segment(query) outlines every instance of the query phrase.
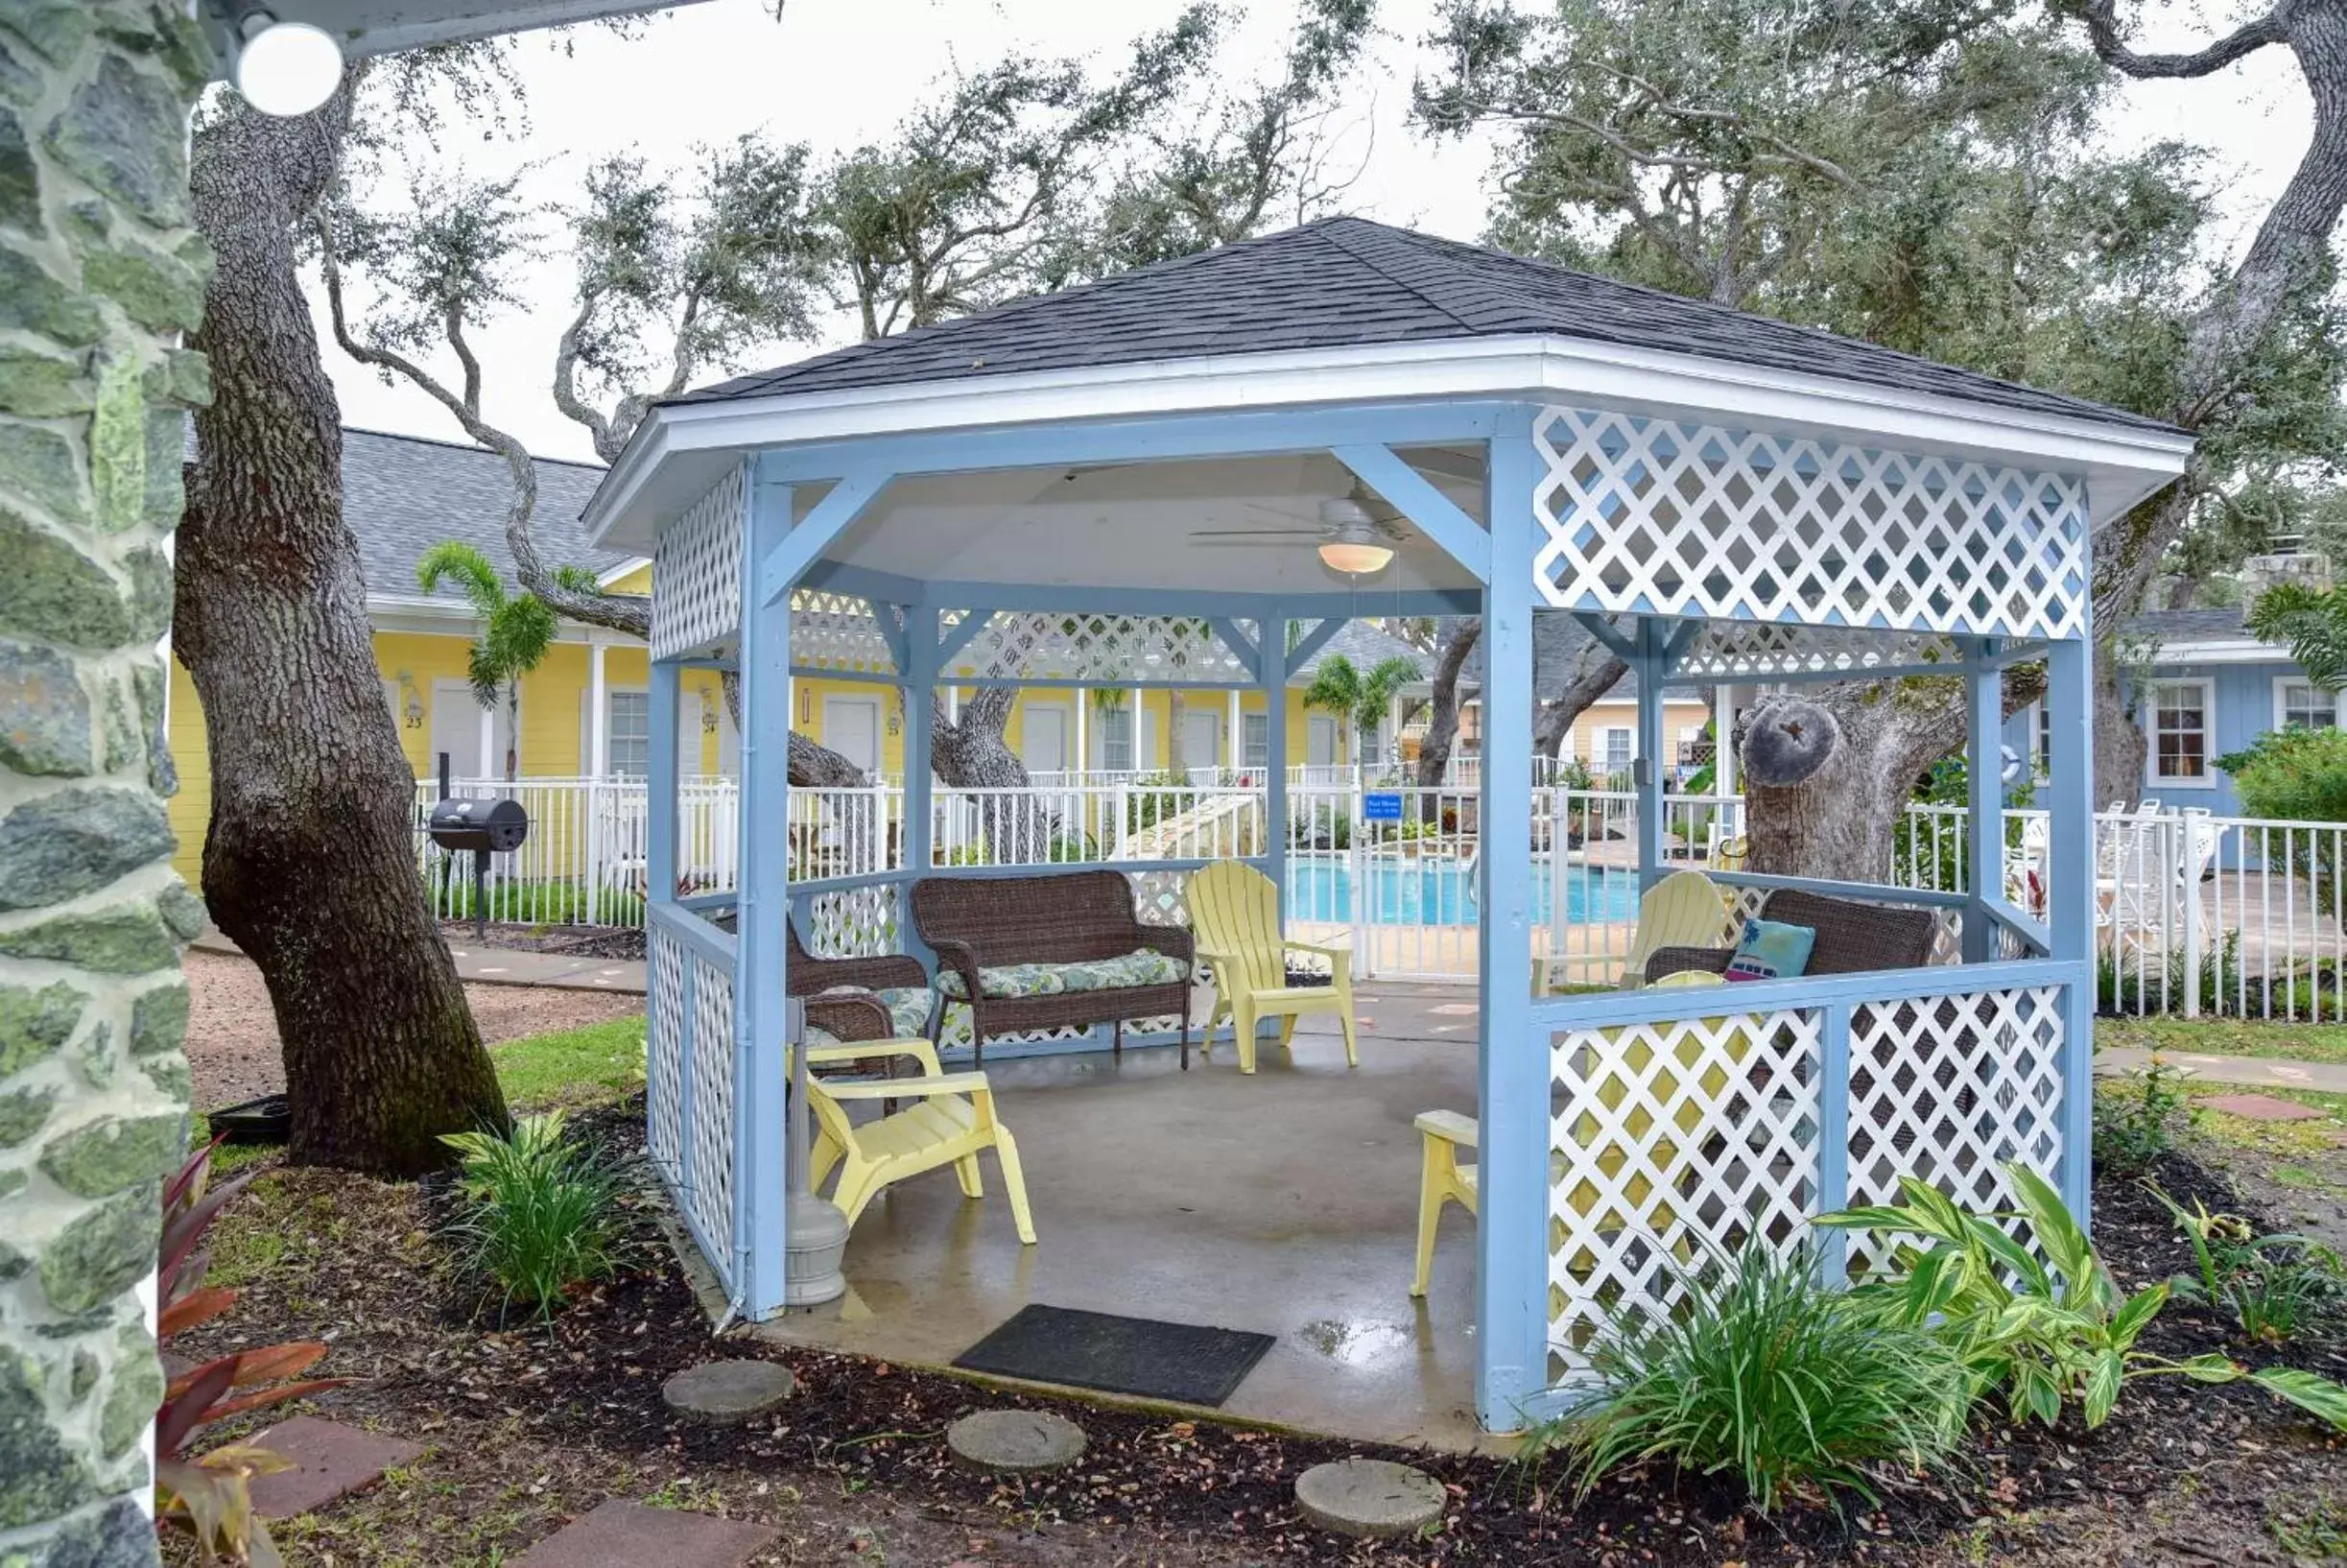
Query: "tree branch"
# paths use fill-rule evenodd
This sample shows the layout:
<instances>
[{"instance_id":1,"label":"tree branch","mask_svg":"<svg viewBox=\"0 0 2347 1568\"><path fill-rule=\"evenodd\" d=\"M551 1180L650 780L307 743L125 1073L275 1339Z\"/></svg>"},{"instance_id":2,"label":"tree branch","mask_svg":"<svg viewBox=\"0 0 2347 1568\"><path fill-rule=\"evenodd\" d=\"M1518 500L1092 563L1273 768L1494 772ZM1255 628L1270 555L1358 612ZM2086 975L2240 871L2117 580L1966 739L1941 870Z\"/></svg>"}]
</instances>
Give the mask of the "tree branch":
<instances>
[{"instance_id":1,"label":"tree branch","mask_svg":"<svg viewBox=\"0 0 2347 1568\"><path fill-rule=\"evenodd\" d=\"M2282 7L2247 23L2229 36L2195 53L2142 55L2125 44L2116 14L2116 0L2063 0L2054 9L2076 17L2086 28L2092 48L2100 60L2136 79L2195 78L2210 75L2270 44L2288 41Z\"/></svg>"}]
</instances>

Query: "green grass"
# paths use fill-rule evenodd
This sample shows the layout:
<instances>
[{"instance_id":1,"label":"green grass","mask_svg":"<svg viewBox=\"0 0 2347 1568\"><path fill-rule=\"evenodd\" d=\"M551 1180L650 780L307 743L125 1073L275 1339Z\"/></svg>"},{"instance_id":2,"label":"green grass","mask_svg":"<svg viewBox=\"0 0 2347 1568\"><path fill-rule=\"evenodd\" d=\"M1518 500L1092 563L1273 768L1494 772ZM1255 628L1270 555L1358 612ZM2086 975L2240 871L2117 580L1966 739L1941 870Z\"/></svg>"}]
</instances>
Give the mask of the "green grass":
<instances>
[{"instance_id":1,"label":"green grass","mask_svg":"<svg viewBox=\"0 0 2347 1568\"><path fill-rule=\"evenodd\" d=\"M2347 1121L2347 1094L2264 1084L2248 1088L2239 1085L2187 1082L2186 1094L2195 1101L2231 1094L2250 1093L2305 1104L2327 1112L2330 1119L2274 1123L2255 1121L2202 1107L2196 1122L2197 1134L2217 1144L2253 1152L2275 1158L2293 1161L2335 1152L2333 1137Z\"/></svg>"},{"instance_id":2,"label":"green grass","mask_svg":"<svg viewBox=\"0 0 2347 1568\"><path fill-rule=\"evenodd\" d=\"M2098 1046L2131 1046L2169 1053L2289 1059L2311 1062L2347 1064L2347 1026L2206 1018L2194 1020L2152 1017L2098 1019L2094 1033Z\"/></svg>"},{"instance_id":3,"label":"green grass","mask_svg":"<svg viewBox=\"0 0 2347 1568\"><path fill-rule=\"evenodd\" d=\"M489 1048L508 1103L517 1111L590 1105L622 1099L642 1083L646 1021L638 1016L526 1037Z\"/></svg>"}]
</instances>

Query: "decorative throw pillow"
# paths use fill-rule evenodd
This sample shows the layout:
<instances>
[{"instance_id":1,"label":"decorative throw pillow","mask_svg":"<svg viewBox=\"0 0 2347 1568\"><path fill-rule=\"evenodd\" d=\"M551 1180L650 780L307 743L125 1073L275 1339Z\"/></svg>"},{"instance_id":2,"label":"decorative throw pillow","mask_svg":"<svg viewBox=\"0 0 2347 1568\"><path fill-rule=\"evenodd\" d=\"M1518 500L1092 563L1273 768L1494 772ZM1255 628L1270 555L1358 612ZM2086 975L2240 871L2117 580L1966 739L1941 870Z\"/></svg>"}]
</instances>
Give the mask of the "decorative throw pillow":
<instances>
[{"instance_id":1,"label":"decorative throw pillow","mask_svg":"<svg viewBox=\"0 0 2347 1568\"><path fill-rule=\"evenodd\" d=\"M1723 975L1731 983L1800 976L1805 970L1816 939L1814 928L1754 918L1745 919L1740 940Z\"/></svg>"}]
</instances>

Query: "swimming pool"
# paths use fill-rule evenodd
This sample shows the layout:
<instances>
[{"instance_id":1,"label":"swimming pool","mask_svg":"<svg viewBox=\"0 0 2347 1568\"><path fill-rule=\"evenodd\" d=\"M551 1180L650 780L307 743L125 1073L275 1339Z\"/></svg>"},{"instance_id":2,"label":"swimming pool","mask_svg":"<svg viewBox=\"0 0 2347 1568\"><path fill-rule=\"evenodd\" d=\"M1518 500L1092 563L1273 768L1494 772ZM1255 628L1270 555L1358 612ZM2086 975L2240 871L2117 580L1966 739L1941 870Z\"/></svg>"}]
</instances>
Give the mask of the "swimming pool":
<instances>
[{"instance_id":1,"label":"swimming pool","mask_svg":"<svg viewBox=\"0 0 2347 1568\"><path fill-rule=\"evenodd\" d=\"M1355 867L1348 857L1321 852L1292 854L1288 864L1288 919L1336 924L1427 925L1473 925L1481 922L1468 867L1459 860L1373 860L1364 866L1366 894L1356 915ZM1570 867L1565 871L1565 917L1568 923L1624 921L1633 917L1638 902L1638 874L1626 868ZM1542 860L1531 865L1533 920L1545 924L1551 910L1551 867Z\"/></svg>"}]
</instances>

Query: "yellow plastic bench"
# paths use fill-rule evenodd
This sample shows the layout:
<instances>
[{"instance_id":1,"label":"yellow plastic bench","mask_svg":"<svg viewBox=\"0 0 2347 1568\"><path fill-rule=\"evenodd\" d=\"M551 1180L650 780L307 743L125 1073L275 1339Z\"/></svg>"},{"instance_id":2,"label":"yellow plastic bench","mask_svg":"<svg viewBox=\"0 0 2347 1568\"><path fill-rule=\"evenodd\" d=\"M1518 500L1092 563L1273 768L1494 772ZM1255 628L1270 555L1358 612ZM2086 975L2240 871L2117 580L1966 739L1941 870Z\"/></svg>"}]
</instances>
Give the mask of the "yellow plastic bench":
<instances>
[{"instance_id":1,"label":"yellow plastic bench","mask_svg":"<svg viewBox=\"0 0 2347 1568\"><path fill-rule=\"evenodd\" d=\"M809 1100L820 1130L811 1154L811 1184L818 1190L836 1166L840 1176L831 1199L852 1224L885 1187L953 1164L965 1198L977 1200L984 1193L977 1155L992 1148L1000 1164L1018 1236L1025 1246L1036 1241L1015 1140L997 1116L990 1085L984 1072L939 1073L934 1049L927 1041L900 1040L819 1049L809 1057L812 1066L836 1048L844 1057L895 1054L913 1056L925 1068L921 1077L849 1081L809 1080ZM907 1107L860 1125L848 1120L846 1105L869 1101L911 1101Z\"/></svg>"},{"instance_id":2,"label":"yellow plastic bench","mask_svg":"<svg viewBox=\"0 0 2347 1568\"><path fill-rule=\"evenodd\" d=\"M1256 1026L1262 1018L1280 1017L1282 1045L1291 1042L1298 1016L1332 1011L1339 1018L1349 1066L1359 1066L1349 951L1286 938L1280 922L1276 889L1268 877L1244 863L1224 861L1201 868L1191 877L1185 891L1199 962L1211 965L1217 999L1206 1025L1204 1052L1210 1052L1216 1024L1224 1016L1232 1018L1242 1074L1252 1074L1256 1067ZM1306 953L1330 962L1333 983L1327 986L1291 986L1285 962L1289 953Z\"/></svg>"}]
</instances>

